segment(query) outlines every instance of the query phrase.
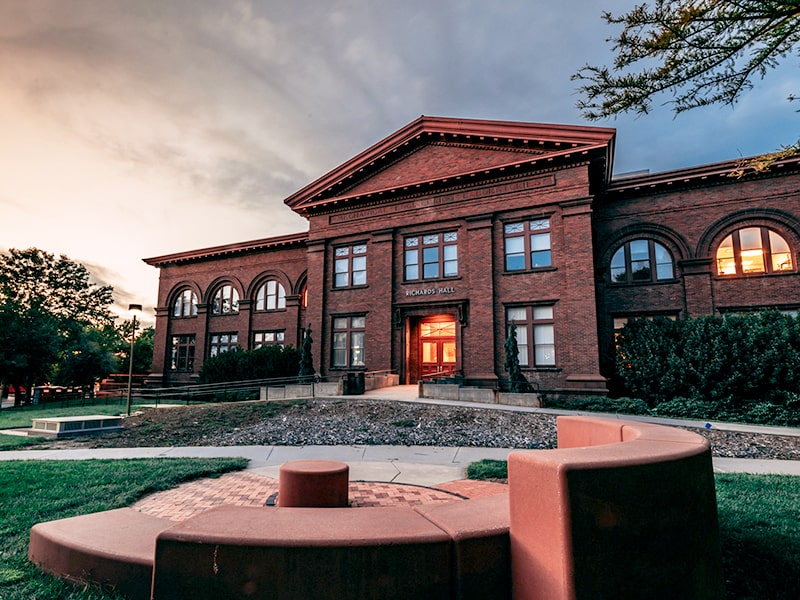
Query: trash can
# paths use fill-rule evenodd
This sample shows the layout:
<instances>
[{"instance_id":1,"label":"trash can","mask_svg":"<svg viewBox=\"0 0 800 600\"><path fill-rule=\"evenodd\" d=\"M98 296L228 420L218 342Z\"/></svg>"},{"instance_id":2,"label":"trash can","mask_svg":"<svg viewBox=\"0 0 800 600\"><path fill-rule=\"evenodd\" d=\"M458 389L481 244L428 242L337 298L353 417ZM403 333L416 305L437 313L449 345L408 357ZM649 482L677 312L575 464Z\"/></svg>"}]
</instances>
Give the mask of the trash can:
<instances>
[{"instance_id":1,"label":"trash can","mask_svg":"<svg viewBox=\"0 0 800 600\"><path fill-rule=\"evenodd\" d=\"M346 395L362 395L365 391L365 377L363 372L352 372L347 374L344 383L344 388L343 393Z\"/></svg>"}]
</instances>

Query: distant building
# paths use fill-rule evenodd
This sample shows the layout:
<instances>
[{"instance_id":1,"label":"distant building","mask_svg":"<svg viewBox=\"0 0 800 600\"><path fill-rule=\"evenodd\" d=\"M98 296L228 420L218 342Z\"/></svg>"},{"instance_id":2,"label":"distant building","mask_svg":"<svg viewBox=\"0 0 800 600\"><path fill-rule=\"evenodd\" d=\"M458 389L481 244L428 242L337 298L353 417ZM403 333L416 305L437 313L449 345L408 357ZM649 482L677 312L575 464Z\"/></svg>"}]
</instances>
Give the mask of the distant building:
<instances>
[{"instance_id":1,"label":"distant building","mask_svg":"<svg viewBox=\"0 0 800 600\"><path fill-rule=\"evenodd\" d=\"M509 323L515 323L523 371L544 393L604 393L613 368L614 331L630 318L660 315L679 318L771 307L794 312L800 305L797 251L800 246L800 155L777 162L768 173L734 178L730 162L656 174L639 174L612 180L615 129L428 117L423 116L285 199L287 207L309 220L308 232L145 259L160 272L152 382L168 385L193 382L204 359L235 347L250 349L266 344L300 344L305 325L312 324L316 367L323 377L358 371L393 370L405 384L444 373L475 386L505 387L504 344Z\"/></svg>"}]
</instances>

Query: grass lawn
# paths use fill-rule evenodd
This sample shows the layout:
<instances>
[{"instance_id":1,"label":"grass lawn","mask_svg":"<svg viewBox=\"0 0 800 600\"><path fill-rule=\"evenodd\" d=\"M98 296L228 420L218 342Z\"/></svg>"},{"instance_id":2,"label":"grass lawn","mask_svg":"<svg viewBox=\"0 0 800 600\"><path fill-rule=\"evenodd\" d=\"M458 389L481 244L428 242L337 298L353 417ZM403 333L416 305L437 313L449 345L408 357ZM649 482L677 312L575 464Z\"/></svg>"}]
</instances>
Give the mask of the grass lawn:
<instances>
[{"instance_id":1,"label":"grass lawn","mask_svg":"<svg viewBox=\"0 0 800 600\"><path fill-rule=\"evenodd\" d=\"M29 437L6 435L0 434L0 450L9 450L24 449L25 447L37 444L47 438L35 437ZM2 596L0 596L0 600L2 600Z\"/></svg>"},{"instance_id":2,"label":"grass lawn","mask_svg":"<svg viewBox=\"0 0 800 600\"><path fill-rule=\"evenodd\" d=\"M102 404L61 408L56 405L45 408L38 406L27 406L23 408L8 408L0 410L0 429L31 428L33 418L62 417L92 415L119 415L125 412L125 404Z\"/></svg>"},{"instance_id":3,"label":"grass lawn","mask_svg":"<svg viewBox=\"0 0 800 600\"><path fill-rule=\"evenodd\" d=\"M96 589L86 589L43 574L28 561L27 556L30 529L35 523L127 506L148 493L171 488L184 481L199 477L212 476L243 468L247 464L245 459L177 459L57 461L16 461L0 462L0 593L0 600L97 600L111 597Z\"/></svg>"}]
</instances>

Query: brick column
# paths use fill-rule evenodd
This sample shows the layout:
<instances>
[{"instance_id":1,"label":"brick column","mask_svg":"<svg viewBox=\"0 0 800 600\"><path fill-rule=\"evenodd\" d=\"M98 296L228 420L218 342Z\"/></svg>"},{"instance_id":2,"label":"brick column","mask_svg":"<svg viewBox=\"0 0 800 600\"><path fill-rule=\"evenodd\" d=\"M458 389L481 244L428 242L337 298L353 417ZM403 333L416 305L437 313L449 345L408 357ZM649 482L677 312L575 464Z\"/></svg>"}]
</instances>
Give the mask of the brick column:
<instances>
[{"instance_id":1,"label":"brick column","mask_svg":"<svg viewBox=\"0 0 800 600\"><path fill-rule=\"evenodd\" d=\"M494 370L495 361L494 334L494 283L492 257L492 216L479 216L481 217L468 219L467 227L468 237L468 248L459 248L460 260L468 260L468 280L466 280L469 291L469 316L466 327L462 328L462 365L464 374L471 380L480 380L480 385L490 385L499 378Z\"/></svg>"},{"instance_id":2,"label":"brick column","mask_svg":"<svg viewBox=\"0 0 800 600\"><path fill-rule=\"evenodd\" d=\"M711 280L713 262L711 258L698 258L679 261L678 265L683 276L687 317L695 317L714 314L713 294Z\"/></svg>"},{"instance_id":3,"label":"brick column","mask_svg":"<svg viewBox=\"0 0 800 600\"><path fill-rule=\"evenodd\" d=\"M328 326L324 319L324 306L328 279L326 275L325 252L326 244L325 240L308 241L307 250L307 269L308 305L305 312L306 322L301 324L301 344L303 332L310 322L312 329L312 351L314 366L318 374L325 375L327 368L326 362L328 354L326 345L326 331Z\"/></svg>"},{"instance_id":4,"label":"brick column","mask_svg":"<svg viewBox=\"0 0 800 600\"><path fill-rule=\"evenodd\" d=\"M566 389L578 391L604 391L606 387L605 379L600 373L597 329L595 284L592 235L592 198L584 198L562 204L563 246L559 251L558 268L564 270L562 292L556 311L557 360L566 375Z\"/></svg>"}]
</instances>

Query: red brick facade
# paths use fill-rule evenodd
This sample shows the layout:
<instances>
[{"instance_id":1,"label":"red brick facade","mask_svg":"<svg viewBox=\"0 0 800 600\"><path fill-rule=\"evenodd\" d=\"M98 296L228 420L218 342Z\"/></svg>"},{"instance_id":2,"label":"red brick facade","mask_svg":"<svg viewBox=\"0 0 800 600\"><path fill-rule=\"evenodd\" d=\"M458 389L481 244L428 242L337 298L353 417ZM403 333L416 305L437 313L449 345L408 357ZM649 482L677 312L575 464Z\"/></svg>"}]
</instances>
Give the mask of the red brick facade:
<instances>
[{"instance_id":1,"label":"red brick facade","mask_svg":"<svg viewBox=\"0 0 800 600\"><path fill-rule=\"evenodd\" d=\"M546 393L597 393L607 389L615 319L662 314L677 318L770 306L793 310L799 306L797 254L800 242L797 160L784 161L769 175L739 179L727 177L733 165L724 164L611 182L615 132L609 129L422 117L287 198L286 205L309 220L309 233L153 258L145 261L161 269L153 378L171 384L193 381L204 358L233 345L252 349L259 334L283 332L281 343L298 345L304 324L312 324L316 367L321 376L339 376L352 371L393 370L408 384L433 374L453 376L470 385L504 387L504 347L509 319L516 324L524 373ZM737 259L720 256L726 268L752 271L717 275L717 249L728 244L736 256L747 254L756 237L773 249L762 274ZM257 290L270 279L285 290L285 306L271 311ZM197 295L197 314L184 307L187 290ZM239 296L238 311L225 304L233 288ZM785 253L776 234L789 245ZM191 340L194 361L187 360Z\"/></svg>"}]
</instances>

